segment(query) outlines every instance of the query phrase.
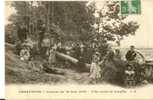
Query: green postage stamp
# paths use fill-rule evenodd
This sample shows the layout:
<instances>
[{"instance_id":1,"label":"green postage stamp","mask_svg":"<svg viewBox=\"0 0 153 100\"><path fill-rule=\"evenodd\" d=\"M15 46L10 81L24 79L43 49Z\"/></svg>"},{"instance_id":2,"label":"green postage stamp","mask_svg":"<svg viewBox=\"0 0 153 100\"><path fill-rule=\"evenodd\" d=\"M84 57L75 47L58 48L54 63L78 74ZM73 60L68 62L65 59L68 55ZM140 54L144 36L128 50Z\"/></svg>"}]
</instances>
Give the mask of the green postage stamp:
<instances>
[{"instance_id":1,"label":"green postage stamp","mask_svg":"<svg viewBox=\"0 0 153 100\"><path fill-rule=\"evenodd\" d=\"M121 6L121 14L141 14L141 1L139 0L123 0L119 3L122 3L120 4Z\"/></svg>"}]
</instances>

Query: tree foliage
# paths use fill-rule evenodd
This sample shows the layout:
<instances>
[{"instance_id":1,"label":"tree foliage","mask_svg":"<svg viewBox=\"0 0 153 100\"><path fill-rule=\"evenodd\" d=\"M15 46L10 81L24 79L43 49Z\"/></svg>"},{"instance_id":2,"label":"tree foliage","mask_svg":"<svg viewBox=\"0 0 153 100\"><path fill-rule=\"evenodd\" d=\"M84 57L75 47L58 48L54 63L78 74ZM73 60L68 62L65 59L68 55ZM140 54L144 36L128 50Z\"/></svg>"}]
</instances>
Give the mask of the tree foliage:
<instances>
[{"instance_id":1,"label":"tree foliage","mask_svg":"<svg viewBox=\"0 0 153 100\"><path fill-rule=\"evenodd\" d=\"M104 8L99 9L95 9L94 14L95 12L98 16L97 18L96 16L96 21L95 25L97 26L96 29L95 35L98 35L94 37L99 41L105 42L112 41L116 42L119 46L120 44L120 42L124 37L130 35L128 34L134 35L136 31L139 27L138 23L134 21L126 21L126 18L129 17L125 15L121 15L119 9L120 11L119 3L121 2L115 1L106 1L103 7ZM94 5L94 3L91 4Z\"/></svg>"},{"instance_id":2,"label":"tree foliage","mask_svg":"<svg viewBox=\"0 0 153 100\"><path fill-rule=\"evenodd\" d=\"M91 25L94 21L94 17L88 10L86 6L86 2L64 2L59 2L51 1L53 2L45 1L38 1L40 2L35 1L25 2L26 1L18 2L14 1L13 3L12 1L12 6L15 8L16 12L16 13L11 16L9 20L17 25L25 24L29 30L29 33L33 35L36 35L38 29L39 21L40 19L42 22L42 23L46 24L46 32L51 33L51 31L49 30L53 29L56 31L61 30L61 33L63 32L65 34L63 34L58 33L61 35L65 38L65 40L77 39L82 40L87 39L89 38L87 34L91 33L91 29L92 29ZM86 37L85 38L81 38L83 33Z\"/></svg>"},{"instance_id":3,"label":"tree foliage","mask_svg":"<svg viewBox=\"0 0 153 100\"><path fill-rule=\"evenodd\" d=\"M128 34L134 35L136 31L139 27L138 23L134 21L125 21L128 16L124 16L120 14L119 7L119 2L115 1L107 1L101 9L97 9L96 4L96 2L92 2L88 4L86 3L89 3L85 1L81 2L76 1L70 2L64 1L60 2L50 1L31 1L27 2L23 1L21 2L13 1L12 3L12 7L14 7L16 11L16 13L12 15L11 16L9 20L12 22L12 25L20 26L21 24L25 24L29 32L30 37L37 40L37 33L39 29L38 25L43 22L46 26L46 33L52 34L52 30L56 31L56 32L59 36L63 38L62 40L68 41L70 40L76 42L77 39L77 41L88 42L88 44L92 44L97 46L98 49L101 48L103 52L103 49L108 46L107 45L108 41L113 41L117 43L119 45L121 40L126 36L130 35ZM99 16L95 16L96 13Z\"/></svg>"}]
</instances>

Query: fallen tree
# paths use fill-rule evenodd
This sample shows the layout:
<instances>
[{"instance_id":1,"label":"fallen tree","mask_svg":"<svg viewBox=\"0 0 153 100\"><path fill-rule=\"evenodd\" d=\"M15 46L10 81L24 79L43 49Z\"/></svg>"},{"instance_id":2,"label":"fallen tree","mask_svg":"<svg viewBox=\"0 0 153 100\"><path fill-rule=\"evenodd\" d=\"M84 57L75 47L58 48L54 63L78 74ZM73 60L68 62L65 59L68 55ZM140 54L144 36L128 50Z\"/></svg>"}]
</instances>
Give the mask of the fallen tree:
<instances>
[{"instance_id":1,"label":"fallen tree","mask_svg":"<svg viewBox=\"0 0 153 100\"><path fill-rule=\"evenodd\" d=\"M56 55L61 58L70 62L76 65L79 65L80 63L81 62L77 59L68 55L58 52L56 52ZM90 68L90 64L86 63L83 65L85 65L84 68L85 66L88 70Z\"/></svg>"}]
</instances>

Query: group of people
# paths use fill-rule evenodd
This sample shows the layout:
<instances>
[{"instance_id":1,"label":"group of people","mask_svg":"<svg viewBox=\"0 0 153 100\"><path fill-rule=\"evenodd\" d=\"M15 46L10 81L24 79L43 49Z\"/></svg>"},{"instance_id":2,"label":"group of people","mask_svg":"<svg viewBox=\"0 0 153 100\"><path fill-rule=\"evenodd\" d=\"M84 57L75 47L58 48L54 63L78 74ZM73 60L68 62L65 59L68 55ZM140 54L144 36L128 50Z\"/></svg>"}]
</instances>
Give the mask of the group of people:
<instances>
[{"instance_id":1,"label":"group of people","mask_svg":"<svg viewBox=\"0 0 153 100\"><path fill-rule=\"evenodd\" d=\"M32 49L33 47L31 42L30 44L30 40L27 39L22 42L18 42L16 46L16 53L20 56L20 60L25 61L29 61L32 57L33 53L32 55Z\"/></svg>"},{"instance_id":2,"label":"group of people","mask_svg":"<svg viewBox=\"0 0 153 100\"><path fill-rule=\"evenodd\" d=\"M109 46L106 54L103 58L100 53L101 52L96 51L90 55L92 55L92 56L90 64L90 69L89 78L90 78L92 83L97 83L101 80L103 80L103 69L105 66L104 62L108 61L107 63L110 61L114 62L114 58L122 60L122 56L120 50L121 49L114 49L114 50ZM70 50L64 46L63 48L61 42L58 43L53 45L46 49L46 53L43 55L46 55L47 61L49 66L53 66L55 67L57 63L57 60L56 51L60 52L73 57L79 60L79 62L86 63L84 60L84 55L86 51L85 50L84 45L79 45L74 48L70 48L72 49ZM124 80L124 84L132 86L136 84L135 79L139 72L140 66L139 68L140 63L137 58L138 55L140 55L144 61L144 57L140 52L136 51L134 46L130 46L130 50L128 50L125 56L127 64L125 68L124 69L124 76L125 74ZM31 50L30 46L26 45L23 45L22 50L21 48L19 55L20 53L20 59L24 61L28 61L30 59L31 53L30 55L31 51L29 50ZM71 52L69 51L73 51L75 52L71 55Z\"/></svg>"},{"instance_id":3,"label":"group of people","mask_svg":"<svg viewBox=\"0 0 153 100\"><path fill-rule=\"evenodd\" d=\"M97 83L101 81L102 79L103 81L103 76L105 64L103 63L107 62L105 63L109 63L113 62L113 57L115 57L119 59L121 59L121 54L119 49L117 49L113 50L111 46L108 46L108 50L105 56L101 58L101 54L99 52L95 52L93 55L91 64L89 77L91 78L91 82L93 83Z\"/></svg>"},{"instance_id":4,"label":"group of people","mask_svg":"<svg viewBox=\"0 0 153 100\"><path fill-rule=\"evenodd\" d=\"M136 57L140 55L142 58L144 62L145 60L145 59L143 55L139 52L137 50L136 51L134 46L130 46L130 50L128 50L125 56L126 60L126 62L125 66L121 66L123 70L120 70L118 66L118 68L116 72L117 73L118 71L122 71L124 72L119 72L121 76L124 76L119 80L123 79L124 85L129 86L134 86L139 82L143 81L145 79L141 79L144 78L144 71L143 67L141 67L145 62L141 63L143 62L140 63L139 59ZM90 73L89 77L91 78L91 82L97 83L98 82L100 81L98 80L103 80L103 73L105 73L103 69L104 69L105 65L104 64L107 59L107 63L110 62L108 63L114 62L113 64L115 64L115 62L114 58L117 59L119 60L117 61L122 61L122 57L119 49L115 49L115 50L109 48L108 52L107 53L103 58L104 59L100 59L100 54L99 52L95 52L95 54L93 56L90 69ZM111 76L114 77L121 77L119 76ZM115 67L114 70L115 72ZM143 76L142 74L143 72Z\"/></svg>"},{"instance_id":5,"label":"group of people","mask_svg":"<svg viewBox=\"0 0 153 100\"><path fill-rule=\"evenodd\" d=\"M128 63L128 64L125 70L126 78L125 76L125 81L124 81L126 85L133 86L135 86L137 84L143 82L141 81L146 81L145 78L145 73L144 69L145 70L144 68L145 58L140 52L136 51L134 46L131 46L130 49L126 54L126 56L125 56ZM140 60L138 57L139 55L141 58Z\"/></svg>"}]
</instances>

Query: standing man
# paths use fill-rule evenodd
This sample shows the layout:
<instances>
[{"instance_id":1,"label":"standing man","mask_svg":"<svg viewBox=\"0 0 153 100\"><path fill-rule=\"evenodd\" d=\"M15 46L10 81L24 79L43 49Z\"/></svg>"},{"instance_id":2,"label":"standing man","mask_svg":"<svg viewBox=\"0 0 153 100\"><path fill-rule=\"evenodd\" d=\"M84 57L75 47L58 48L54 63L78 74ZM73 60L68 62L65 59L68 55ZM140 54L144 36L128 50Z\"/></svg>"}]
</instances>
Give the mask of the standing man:
<instances>
[{"instance_id":1,"label":"standing man","mask_svg":"<svg viewBox=\"0 0 153 100\"><path fill-rule=\"evenodd\" d=\"M76 46L73 48L74 52L74 58L79 59L80 54L80 50L79 43L76 43Z\"/></svg>"},{"instance_id":2,"label":"standing man","mask_svg":"<svg viewBox=\"0 0 153 100\"><path fill-rule=\"evenodd\" d=\"M22 25L19 26L18 24L18 28L17 33L19 39L21 42L22 43L27 39L27 35L28 31L25 25L26 24L22 24Z\"/></svg>"},{"instance_id":3,"label":"standing man","mask_svg":"<svg viewBox=\"0 0 153 100\"><path fill-rule=\"evenodd\" d=\"M38 40L39 38L38 43L38 47L41 52L42 45L41 47L41 45L44 38L44 35L46 30L45 25L42 21L43 20L39 20L38 23Z\"/></svg>"}]
</instances>

